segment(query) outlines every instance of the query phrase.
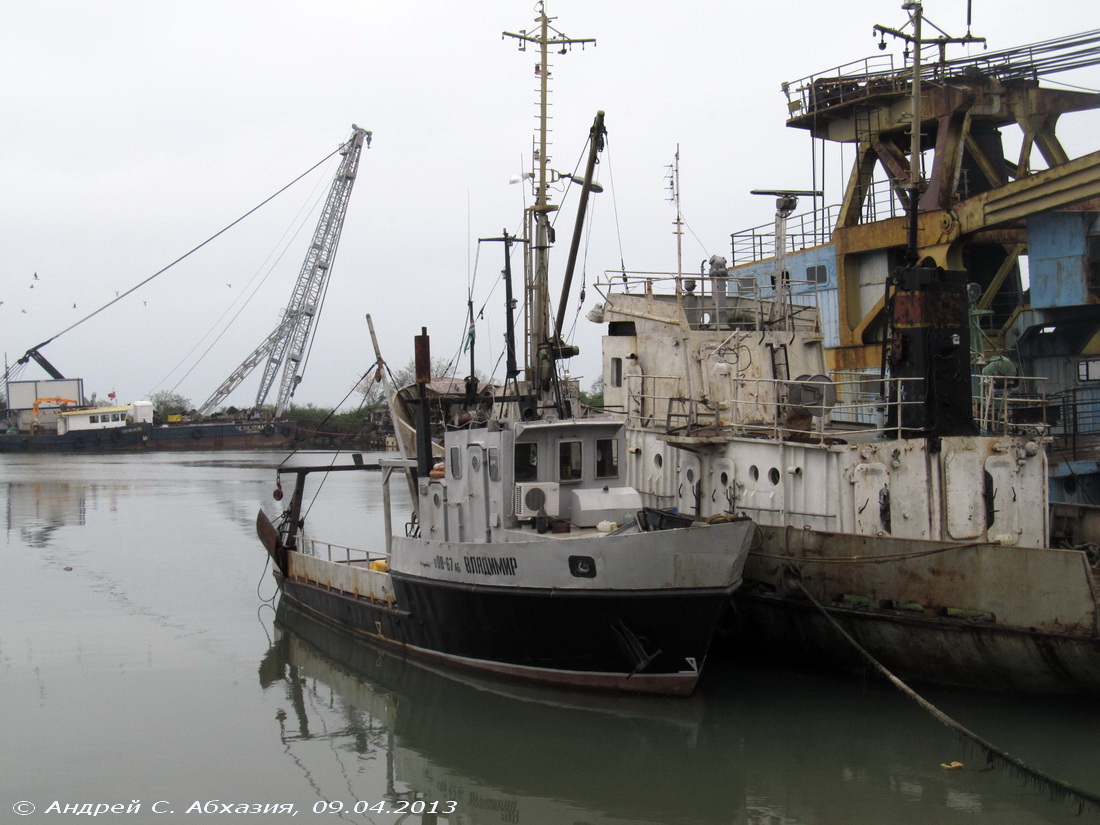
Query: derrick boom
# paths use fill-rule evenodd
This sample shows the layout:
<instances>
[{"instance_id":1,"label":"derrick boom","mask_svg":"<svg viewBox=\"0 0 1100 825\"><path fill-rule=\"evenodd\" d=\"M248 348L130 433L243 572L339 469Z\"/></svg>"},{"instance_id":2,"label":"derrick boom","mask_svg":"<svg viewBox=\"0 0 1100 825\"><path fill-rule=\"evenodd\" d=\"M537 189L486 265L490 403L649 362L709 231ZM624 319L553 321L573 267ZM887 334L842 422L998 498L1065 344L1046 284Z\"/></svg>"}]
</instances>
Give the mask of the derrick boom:
<instances>
[{"instance_id":1,"label":"derrick boom","mask_svg":"<svg viewBox=\"0 0 1100 825\"><path fill-rule=\"evenodd\" d=\"M266 357L266 362L255 402L256 410L264 404L280 370L282 374L275 410L276 417L284 412L301 378L307 349L313 333L315 319L320 310L339 241L364 142L369 146L371 133L353 125L353 135L341 150L343 158L332 184L289 302L278 325L268 336L231 374L198 411L205 415L218 406L247 376Z\"/></svg>"}]
</instances>

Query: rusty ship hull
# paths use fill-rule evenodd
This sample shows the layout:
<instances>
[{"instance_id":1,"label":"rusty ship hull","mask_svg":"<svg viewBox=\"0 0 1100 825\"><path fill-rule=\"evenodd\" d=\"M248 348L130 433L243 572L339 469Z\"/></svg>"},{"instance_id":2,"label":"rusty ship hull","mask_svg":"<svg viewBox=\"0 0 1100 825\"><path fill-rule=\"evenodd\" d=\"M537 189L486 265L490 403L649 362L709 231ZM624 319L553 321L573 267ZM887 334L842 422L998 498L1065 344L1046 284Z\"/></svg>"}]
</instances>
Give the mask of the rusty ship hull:
<instances>
[{"instance_id":1,"label":"rusty ship hull","mask_svg":"<svg viewBox=\"0 0 1100 825\"><path fill-rule=\"evenodd\" d=\"M1085 552L1052 548L1023 548L877 538L762 526L759 546L746 563L746 584L736 595L737 634L728 639L733 647L779 660L866 672L868 663L841 631L848 634L865 651L901 678L930 683L1025 693L1100 693L1100 644L1096 572Z\"/></svg>"}]
</instances>

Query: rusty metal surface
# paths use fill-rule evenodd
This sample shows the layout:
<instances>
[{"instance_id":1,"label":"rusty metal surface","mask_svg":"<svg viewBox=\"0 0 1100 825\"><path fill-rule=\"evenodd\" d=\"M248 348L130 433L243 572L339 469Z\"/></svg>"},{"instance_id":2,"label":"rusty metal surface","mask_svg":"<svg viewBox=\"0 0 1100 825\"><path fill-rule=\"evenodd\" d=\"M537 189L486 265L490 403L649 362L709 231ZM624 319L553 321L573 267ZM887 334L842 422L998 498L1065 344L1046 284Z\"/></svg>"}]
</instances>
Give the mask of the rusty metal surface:
<instances>
[{"instance_id":1,"label":"rusty metal surface","mask_svg":"<svg viewBox=\"0 0 1100 825\"><path fill-rule=\"evenodd\" d=\"M287 571L287 553L281 542L279 533L263 510L258 510L256 524L257 534L279 572L285 575Z\"/></svg>"},{"instance_id":2,"label":"rusty metal surface","mask_svg":"<svg viewBox=\"0 0 1100 825\"><path fill-rule=\"evenodd\" d=\"M751 555L745 569L745 585L737 595L743 642L774 650L796 660L845 667L861 664L857 654L800 591L804 585L874 657L902 676L928 682L1034 692L1100 692L1100 637L1097 626L1097 585L1085 553L1074 550L917 542L777 528L762 527L760 549Z\"/></svg>"},{"instance_id":3,"label":"rusty metal surface","mask_svg":"<svg viewBox=\"0 0 1100 825\"><path fill-rule=\"evenodd\" d=\"M373 570L368 567L357 564L334 563L327 560L293 552L288 554L288 575L295 579L313 583L328 589L392 606L395 598L389 574Z\"/></svg>"},{"instance_id":4,"label":"rusty metal surface","mask_svg":"<svg viewBox=\"0 0 1100 825\"><path fill-rule=\"evenodd\" d=\"M1100 654L1095 639L1032 633L975 622L929 617L891 617L886 621L877 611L830 607L830 613L859 644L896 675L908 681L992 690L1039 694L1100 694ZM745 588L735 596L739 620L736 642L739 646L784 662L865 673L868 665L811 603L795 602Z\"/></svg>"}]
</instances>

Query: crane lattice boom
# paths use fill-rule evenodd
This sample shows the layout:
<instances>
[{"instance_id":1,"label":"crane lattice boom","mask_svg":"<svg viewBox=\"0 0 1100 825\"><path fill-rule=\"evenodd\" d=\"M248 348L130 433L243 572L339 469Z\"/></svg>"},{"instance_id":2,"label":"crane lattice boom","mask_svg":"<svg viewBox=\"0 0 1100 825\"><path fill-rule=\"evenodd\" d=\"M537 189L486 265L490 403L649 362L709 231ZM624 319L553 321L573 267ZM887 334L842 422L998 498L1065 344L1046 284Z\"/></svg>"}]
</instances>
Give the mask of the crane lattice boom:
<instances>
[{"instance_id":1,"label":"crane lattice boom","mask_svg":"<svg viewBox=\"0 0 1100 825\"><path fill-rule=\"evenodd\" d=\"M284 412L302 376L307 349L313 332L315 319L320 309L339 241L364 142L369 146L371 133L353 125L353 135L341 150L343 159L330 187L330 191L303 264L291 298L278 325L268 336L231 374L198 411L205 415L214 409L266 358L263 376L256 398L256 410L263 406L281 367L283 372L275 409L276 417Z\"/></svg>"}]
</instances>

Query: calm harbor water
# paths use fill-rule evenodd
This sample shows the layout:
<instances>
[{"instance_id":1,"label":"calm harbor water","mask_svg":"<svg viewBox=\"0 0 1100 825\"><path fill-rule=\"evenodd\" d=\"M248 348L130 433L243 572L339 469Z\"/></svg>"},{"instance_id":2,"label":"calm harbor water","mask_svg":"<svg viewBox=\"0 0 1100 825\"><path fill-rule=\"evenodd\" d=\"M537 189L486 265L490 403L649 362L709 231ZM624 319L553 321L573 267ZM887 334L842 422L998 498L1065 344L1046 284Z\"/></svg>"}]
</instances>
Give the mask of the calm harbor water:
<instances>
[{"instance_id":1,"label":"calm harbor water","mask_svg":"<svg viewBox=\"0 0 1100 825\"><path fill-rule=\"evenodd\" d=\"M710 662L699 692L688 700L601 696L530 689L435 672L371 650L296 613L274 609L275 587L252 526L259 505L277 511L271 499L277 453L200 453L71 457L1 456L0 621L0 822L62 822L98 810L95 821L137 823L237 822L480 823L731 823L809 825L865 823L1008 824L1100 822L1100 814L1055 799L999 768L985 772L983 760L947 729L878 678L826 675L738 662ZM1100 794L1100 703L1094 700L1017 697L925 689L924 695L978 735L1063 780ZM381 546L380 474L347 473L331 475L306 521L315 536L339 543ZM296 456L295 463L326 463L330 454ZM966 767L946 772L939 765L956 761Z\"/></svg>"}]
</instances>

